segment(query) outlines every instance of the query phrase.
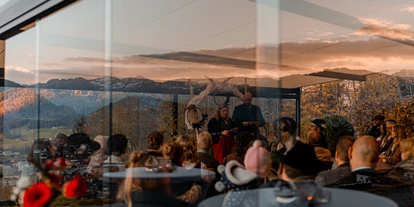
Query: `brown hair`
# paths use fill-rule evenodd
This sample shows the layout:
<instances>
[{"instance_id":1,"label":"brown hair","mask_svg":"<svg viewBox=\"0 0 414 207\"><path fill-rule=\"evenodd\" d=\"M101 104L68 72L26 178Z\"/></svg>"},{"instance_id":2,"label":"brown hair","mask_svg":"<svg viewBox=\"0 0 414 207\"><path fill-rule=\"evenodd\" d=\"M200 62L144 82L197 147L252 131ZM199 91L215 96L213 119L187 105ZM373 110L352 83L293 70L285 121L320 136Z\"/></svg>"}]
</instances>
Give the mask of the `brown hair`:
<instances>
[{"instance_id":1,"label":"brown hair","mask_svg":"<svg viewBox=\"0 0 414 207\"><path fill-rule=\"evenodd\" d=\"M336 147L336 151L338 152L338 156L340 160L345 162L349 162L349 158L348 153L349 148L352 147L352 146L355 141L355 137L351 136L342 136L344 137L340 137L338 143Z\"/></svg>"},{"instance_id":2,"label":"brown hair","mask_svg":"<svg viewBox=\"0 0 414 207\"><path fill-rule=\"evenodd\" d=\"M177 143L171 142L167 142L169 143L164 144L161 150L162 153L164 157L168 158L166 159L171 159L172 163L180 166L182 165L183 150L181 146Z\"/></svg>"},{"instance_id":3,"label":"brown hair","mask_svg":"<svg viewBox=\"0 0 414 207\"><path fill-rule=\"evenodd\" d=\"M154 132L149 133L147 137L147 141L148 149L151 149L156 150L160 148L164 141L164 135L162 133L157 131L152 131Z\"/></svg>"},{"instance_id":4,"label":"brown hair","mask_svg":"<svg viewBox=\"0 0 414 207\"><path fill-rule=\"evenodd\" d=\"M414 159L414 138L408 138L400 141L400 146L401 152L407 152L407 159L410 160Z\"/></svg>"},{"instance_id":5,"label":"brown hair","mask_svg":"<svg viewBox=\"0 0 414 207\"><path fill-rule=\"evenodd\" d=\"M117 196L118 199L128 199L128 206L132 206L132 200L131 193L135 191L143 192L146 191L155 191L168 193L169 189L169 183L164 179L148 179L134 178L132 175L132 169L127 170L127 175L123 183L121 184L119 192ZM140 151L136 151L131 153L129 159L128 168L132 168L145 167L145 163L150 156L145 152Z\"/></svg>"}]
</instances>

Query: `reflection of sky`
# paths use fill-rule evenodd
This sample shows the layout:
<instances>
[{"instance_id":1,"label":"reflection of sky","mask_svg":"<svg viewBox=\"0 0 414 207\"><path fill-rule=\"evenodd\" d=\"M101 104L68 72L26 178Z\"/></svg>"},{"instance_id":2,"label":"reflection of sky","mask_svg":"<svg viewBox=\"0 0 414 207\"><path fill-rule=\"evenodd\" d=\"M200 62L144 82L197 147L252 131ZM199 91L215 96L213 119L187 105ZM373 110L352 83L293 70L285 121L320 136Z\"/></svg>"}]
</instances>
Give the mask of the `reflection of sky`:
<instances>
[{"instance_id":1,"label":"reflection of sky","mask_svg":"<svg viewBox=\"0 0 414 207\"><path fill-rule=\"evenodd\" d=\"M229 0L158 0L154 1L140 0L113 1L112 55L117 58L113 65L112 75L123 77L143 76L154 79L197 78L231 76L245 76L268 75L275 77L317 71L329 68L347 67L353 69L367 69L377 72L386 70L392 72L402 69L413 68L412 48L404 43L413 40L414 4L409 1L367 0L334 1L316 0L301 1L297 0L282 1L282 11L278 10L279 5L269 4L278 1L262 0L251 1ZM107 75L104 70L105 10L104 1L90 0L79 2L42 20L36 27L40 27L40 81L46 81L53 77L63 78L83 76L87 79ZM10 39L6 43L7 50L6 64L11 72L6 73L6 78L20 82L34 82L36 30L32 29ZM256 70L174 61L141 58L136 55L151 54L161 54L179 51L185 51L275 64L271 67L258 65ZM297 12L288 9L293 8L297 11L303 3L309 3L305 10ZM274 48L282 42L281 54ZM317 13L319 7L324 9L329 13ZM257 45L262 45L258 50L248 48ZM386 40L379 38L375 35L386 36ZM357 28L372 25L362 30ZM346 25L360 25L355 28ZM403 44L395 39L404 40Z\"/></svg>"},{"instance_id":2,"label":"reflection of sky","mask_svg":"<svg viewBox=\"0 0 414 207\"><path fill-rule=\"evenodd\" d=\"M7 2L11 0L0 0L0 7L7 3Z\"/></svg>"}]
</instances>

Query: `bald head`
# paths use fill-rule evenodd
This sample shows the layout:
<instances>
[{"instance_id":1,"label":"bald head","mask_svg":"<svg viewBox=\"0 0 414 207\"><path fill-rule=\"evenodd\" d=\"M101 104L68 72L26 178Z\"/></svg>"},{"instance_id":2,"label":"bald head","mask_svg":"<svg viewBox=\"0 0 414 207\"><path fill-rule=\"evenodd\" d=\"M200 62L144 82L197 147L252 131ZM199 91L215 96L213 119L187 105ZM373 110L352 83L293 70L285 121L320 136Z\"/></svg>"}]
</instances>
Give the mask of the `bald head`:
<instances>
[{"instance_id":1,"label":"bald head","mask_svg":"<svg viewBox=\"0 0 414 207\"><path fill-rule=\"evenodd\" d=\"M244 104L245 104L249 106L250 104L251 106L252 98L252 94L250 92L246 92L244 95L244 100L243 98Z\"/></svg>"},{"instance_id":2,"label":"bald head","mask_svg":"<svg viewBox=\"0 0 414 207\"><path fill-rule=\"evenodd\" d=\"M378 160L379 154L379 147L374 137L370 136L363 136L355 140L353 145L349 150L349 155L351 167L352 171L356 168L365 166L370 167L374 169Z\"/></svg>"}]
</instances>

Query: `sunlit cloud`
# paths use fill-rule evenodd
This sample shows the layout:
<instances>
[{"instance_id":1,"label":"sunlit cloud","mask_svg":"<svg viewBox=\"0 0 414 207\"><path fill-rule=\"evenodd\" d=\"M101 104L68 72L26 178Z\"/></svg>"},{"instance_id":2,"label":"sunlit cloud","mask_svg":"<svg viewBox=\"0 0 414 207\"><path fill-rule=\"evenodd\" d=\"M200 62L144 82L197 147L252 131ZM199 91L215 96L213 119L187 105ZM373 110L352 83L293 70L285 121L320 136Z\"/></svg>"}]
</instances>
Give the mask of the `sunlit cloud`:
<instances>
[{"instance_id":1,"label":"sunlit cloud","mask_svg":"<svg viewBox=\"0 0 414 207\"><path fill-rule=\"evenodd\" d=\"M8 71L16 71L24 73L34 74L34 71L31 70L23 67L15 66L7 66L6 64L5 69Z\"/></svg>"},{"instance_id":2,"label":"sunlit cloud","mask_svg":"<svg viewBox=\"0 0 414 207\"><path fill-rule=\"evenodd\" d=\"M401 9L401 11L410 12L414 12L414 7L408 7Z\"/></svg>"},{"instance_id":3,"label":"sunlit cloud","mask_svg":"<svg viewBox=\"0 0 414 207\"><path fill-rule=\"evenodd\" d=\"M412 29L411 31L411 26L406 24L394 24L393 26L392 22L388 21L369 18L360 18L361 23L362 23L368 26L366 26L361 28L356 32L352 34L354 35L367 36L371 37L372 36L379 36L388 38L392 39L405 40L413 40L414 35L414 31Z\"/></svg>"}]
</instances>

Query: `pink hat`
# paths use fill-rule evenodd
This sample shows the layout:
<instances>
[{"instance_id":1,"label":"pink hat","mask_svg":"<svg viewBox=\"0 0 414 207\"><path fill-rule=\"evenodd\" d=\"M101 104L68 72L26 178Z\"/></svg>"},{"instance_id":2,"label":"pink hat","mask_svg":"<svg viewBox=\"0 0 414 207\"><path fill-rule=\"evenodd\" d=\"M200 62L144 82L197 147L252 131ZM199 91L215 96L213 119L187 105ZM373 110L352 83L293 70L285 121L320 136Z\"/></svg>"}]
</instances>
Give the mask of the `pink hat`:
<instances>
[{"instance_id":1,"label":"pink hat","mask_svg":"<svg viewBox=\"0 0 414 207\"><path fill-rule=\"evenodd\" d=\"M262 146L262 142L258 140L256 140L253 145L253 146L248 149L245 156L244 163L247 170L257 173L260 177L266 177L270 171L272 162L270 153L264 148Z\"/></svg>"}]
</instances>

